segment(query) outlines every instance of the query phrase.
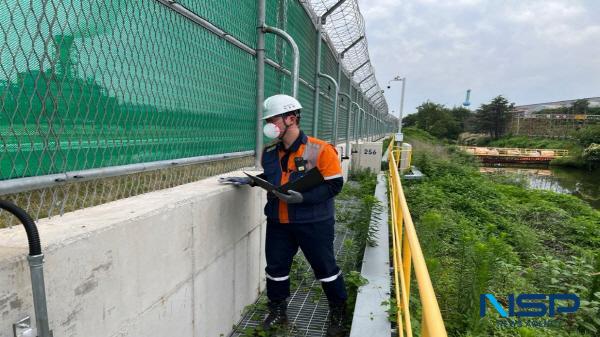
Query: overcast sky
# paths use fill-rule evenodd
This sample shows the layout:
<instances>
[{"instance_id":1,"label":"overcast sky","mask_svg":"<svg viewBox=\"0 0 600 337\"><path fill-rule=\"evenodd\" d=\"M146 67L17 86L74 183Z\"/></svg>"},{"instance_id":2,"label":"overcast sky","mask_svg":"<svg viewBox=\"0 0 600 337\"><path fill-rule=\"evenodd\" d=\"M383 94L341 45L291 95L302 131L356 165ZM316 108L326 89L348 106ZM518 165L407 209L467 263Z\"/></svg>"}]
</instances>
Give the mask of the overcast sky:
<instances>
[{"instance_id":1,"label":"overcast sky","mask_svg":"<svg viewBox=\"0 0 600 337\"><path fill-rule=\"evenodd\" d=\"M423 101L430 100L450 107L463 103L466 89L471 89L471 110L501 94L518 105L588 97L600 96L600 0L594 0L359 0L359 5L366 22L366 32L371 57L379 84L386 89L387 81L398 75L407 77L404 113L412 113ZM385 93L390 110L398 114L401 82L392 82L392 88Z\"/></svg>"}]
</instances>

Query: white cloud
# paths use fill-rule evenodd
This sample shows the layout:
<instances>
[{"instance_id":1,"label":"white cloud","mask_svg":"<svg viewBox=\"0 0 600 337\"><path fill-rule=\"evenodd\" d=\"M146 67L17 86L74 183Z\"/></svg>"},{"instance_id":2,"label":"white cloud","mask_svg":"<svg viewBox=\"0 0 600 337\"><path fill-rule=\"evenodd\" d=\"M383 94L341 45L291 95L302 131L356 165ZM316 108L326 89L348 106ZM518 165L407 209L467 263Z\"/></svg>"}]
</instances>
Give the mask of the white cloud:
<instances>
[{"instance_id":1,"label":"white cloud","mask_svg":"<svg viewBox=\"0 0 600 337\"><path fill-rule=\"evenodd\" d=\"M377 68L377 78L383 84L396 75L407 76L406 111L410 111L427 99L449 105L460 104L467 88L473 89L473 105L477 106L501 93L519 104L600 95L600 58L595 57L600 50L600 1L585 0L561 1L516 0L502 1L459 0L455 1L417 0L407 1L369 0L359 2L365 18L372 61ZM399 90L394 88L386 94L391 110L399 101Z\"/></svg>"},{"instance_id":2,"label":"white cloud","mask_svg":"<svg viewBox=\"0 0 600 337\"><path fill-rule=\"evenodd\" d=\"M518 4L517 8L510 9L506 8L507 18L510 20L518 22L550 25L553 23L578 18L586 12L582 5L572 1L523 1Z\"/></svg>"}]
</instances>

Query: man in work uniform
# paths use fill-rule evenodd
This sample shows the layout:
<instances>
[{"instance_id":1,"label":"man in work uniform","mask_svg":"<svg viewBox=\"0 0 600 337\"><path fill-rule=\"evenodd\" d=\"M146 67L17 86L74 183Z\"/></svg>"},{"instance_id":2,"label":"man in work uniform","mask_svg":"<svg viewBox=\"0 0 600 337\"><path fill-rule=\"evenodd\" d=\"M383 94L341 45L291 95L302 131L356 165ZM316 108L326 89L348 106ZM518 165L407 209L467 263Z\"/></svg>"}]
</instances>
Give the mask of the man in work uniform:
<instances>
[{"instance_id":1,"label":"man in work uniform","mask_svg":"<svg viewBox=\"0 0 600 337\"><path fill-rule=\"evenodd\" d=\"M300 247L311 266L317 279L321 281L322 287L329 303L330 311L327 336L345 336L344 326L347 294L340 268L336 264L333 248L335 215L334 208L334 196L341 191L343 183L341 164L336 150L331 144L319 139L306 136L299 128L301 104L294 98L287 95L275 95L265 99L263 119L267 123L263 130L266 136L279 140L274 144L268 145L263 149L262 162L264 173L260 176L275 186L279 186L303 176L305 172L316 167L325 179L321 184L303 193L290 190L287 194L278 192L268 193L265 214L267 218L266 243L265 247L267 264L266 271L267 292L269 313L262 325L265 330L287 323L287 298L290 294L290 284L289 275L293 258ZM241 184L252 184L250 178L235 177L235 181Z\"/></svg>"}]
</instances>

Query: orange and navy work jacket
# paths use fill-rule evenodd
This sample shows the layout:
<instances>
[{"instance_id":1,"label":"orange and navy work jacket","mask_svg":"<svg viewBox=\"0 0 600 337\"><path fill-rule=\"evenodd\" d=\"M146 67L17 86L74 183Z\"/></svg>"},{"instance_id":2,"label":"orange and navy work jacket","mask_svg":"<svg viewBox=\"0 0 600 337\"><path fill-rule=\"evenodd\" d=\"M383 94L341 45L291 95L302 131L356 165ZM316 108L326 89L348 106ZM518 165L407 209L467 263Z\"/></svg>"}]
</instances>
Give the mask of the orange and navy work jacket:
<instances>
[{"instance_id":1,"label":"orange and navy work jacket","mask_svg":"<svg viewBox=\"0 0 600 337\"><path fill-rule=\"evenodd\" d=\"M262 156L262 164L264 172L261 176L275 186L280 186L301 177L309 170L316 167L324 178L324 182L310 190L303 192L303 202L298 204L288 204L271 193L267 193L267 203L264 210L267 218L283 223L302 223L326 220L335 216L334 201L333 197L341 191L343 183L342 169L336 148L325 141L315 138L306 136L301 130L299 136L289 149L285 149L282 142L264 148ZM304 163L301 168L297 167L299 163Z\"/></svg>"}]
</instances>

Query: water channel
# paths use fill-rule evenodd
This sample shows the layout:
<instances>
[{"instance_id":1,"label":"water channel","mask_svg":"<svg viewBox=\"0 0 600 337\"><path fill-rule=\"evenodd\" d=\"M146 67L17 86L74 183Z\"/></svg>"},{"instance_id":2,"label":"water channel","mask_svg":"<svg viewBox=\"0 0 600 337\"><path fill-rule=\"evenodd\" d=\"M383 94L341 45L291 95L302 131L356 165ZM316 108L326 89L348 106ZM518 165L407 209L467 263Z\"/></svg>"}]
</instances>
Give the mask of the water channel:
<instances>
[{"instance_id":1,"label":"water channel","mask_svg":"<svg viewBox=\"0 0 600 337\"><path fill-rule=\"evenodd\" d=\"M482 166L479 171L487 173L508 174L513 175L518 179L523 180L529 188L548 190L554 191L559 193L572 194L587 202L596 209L600 210L600 170L591 171L558 167L543 167L537 168L533 167L513 166L509 167L487 166Z\"/></svg>"}]
</instances>

